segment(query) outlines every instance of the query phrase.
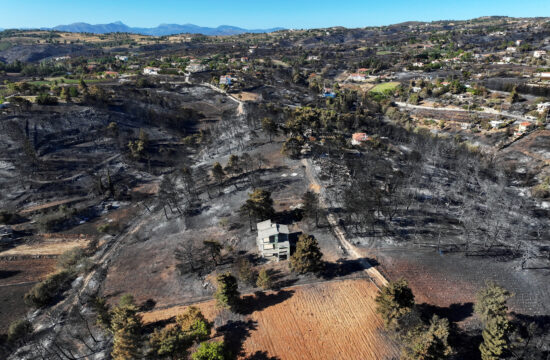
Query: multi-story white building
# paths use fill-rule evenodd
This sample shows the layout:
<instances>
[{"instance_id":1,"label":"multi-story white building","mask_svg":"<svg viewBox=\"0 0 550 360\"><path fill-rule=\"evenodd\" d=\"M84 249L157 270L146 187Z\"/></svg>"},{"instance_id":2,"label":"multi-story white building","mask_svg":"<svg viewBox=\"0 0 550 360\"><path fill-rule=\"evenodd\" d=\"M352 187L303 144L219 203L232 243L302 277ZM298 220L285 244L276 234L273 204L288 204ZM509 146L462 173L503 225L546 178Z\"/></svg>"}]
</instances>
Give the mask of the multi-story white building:
<instances>
[{"instance_id":1,"label":"multi-story white building","mask_svg":"<svg viewBox=\"0 0 550 360\"><path fill-rule=\"evenodd\" d=\"M289 229L287 225L276 224L271 222L271 220L267 220L257 224L258 235L257 236L257 244L260 255L264 258L277 261L290 259L290 250Z\"/></svg>"}]
</instances>

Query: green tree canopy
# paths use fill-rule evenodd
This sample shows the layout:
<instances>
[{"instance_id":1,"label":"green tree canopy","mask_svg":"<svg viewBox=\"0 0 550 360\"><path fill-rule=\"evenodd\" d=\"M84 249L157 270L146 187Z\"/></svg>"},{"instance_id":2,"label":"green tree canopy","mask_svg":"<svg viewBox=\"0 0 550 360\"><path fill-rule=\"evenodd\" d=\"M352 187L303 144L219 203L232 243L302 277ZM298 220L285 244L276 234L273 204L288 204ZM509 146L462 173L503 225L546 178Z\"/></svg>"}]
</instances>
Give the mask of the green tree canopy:
<instances>
[{"instance_id":1,"label":"green tree canopy","mask_svg":"<svg viewBox=\"0 0 550 360\"><path fill-rule=\"evenodd\" d=\"M258 274L256 285L261 288L265 290L269 289L273 286L273 281L271 277L266 269L261 269Z\"/></svg>"},{"instance_id":2,"label":"green tree canopy","mask_svg":"<svg viewBox=\"0 0 550 360\"><path fill-rule=\"evenodd\" d=\"M403 359L410 360L434 360L445 359L453 352L448 342L449 331L449 321L445 318L439 318L438 316L434 315L431 320L428 328L420 327L410 332L407 337L406 345L403 352Z\"/></svg>"},{"instance_id":3,"label":"green tree canopy","mask_svg":"<svg viewBox=\"0 0 550 360\"><path fill-rule=\"evenodd\" d=\"M241 207L241 212L249 215L250 219L254 219L257 221L261 221L271 219L275 212L273 208L273 201L271 197L271 193L269 191L261 189L256 189L252 193L248 193L249 197L246 201Z\"/></svg>"},{"instance_id":4,"label":"green tree canopy","mask_svg":"<svg viewBox=\"0 0 550 360\"><path fill-rule=\"evenodd\" d=\"M490 281L486 286L478 292L476 296L477 300L474 306L474 311L480 318L483 323L485 323L496 316L505 316L508 310L507 303L508 299L513 295L508 290Z\"/></svg>"},{"instance_id":5,"label":"green tree canopy","mask_svg":"<svg viewBox=\"0 0 550 360\"><path fill-rule=\"evenodd\" d=\"M235 309L238 303L239 298L240 294L238 290L238 286L236 278L228 272L217 276L217 290L215 294L215 297L219 306L224 308Z\"/></svg>"},{"instance_id":6,"label":"green tree canopy","mask_svg":"<svg viewBox=\"0 0 550 360\"><path fill-rule=\"evenodd\" d=\"M219 162L215 162L212 168L212 175L215 180L218 184L221 184L225 176L225 172L223 169L223 168Z\"/></svg>"},{"instance_id":7,"label":"green tree canopy","mask_svg":"<svg viewBox=\"0 0 550 360\"><path fill-rule=\"evenodd\" d=\"M298 239L295 252L291 255L290 262L291 270L301 274L309 272L319 272L323 266L323 261L322 259L323 255L320 249L317 241L314 237L307 234L301 234Z\"/></svg>"},{"instance_id":8,"label":"green tree canopy","mask_svg":"<svg viewBox=\"0 0 550 360\"><path fill-rule=\"evenodd\" d=\"M382 288L375 300L377 305L376 311L379 313L387 326L392 326L396 324L398 319L407 313L411 311L415 303L412 291L409 287L407 281L403 279L397 281L388 283L389 284Z\"/></svg>"},{"instance_id":9,"label":"green tree canopy","mask_svg":"<svg viewBox=\"0 0 550 360\"><path fill-rule=\"evenodd\" d=\"M269 141L271 142L272 141L272 137L277 135L278 133L278 127L276 123L271 119L266 117L262 119L261 123L262 129L269 137Z\"/></svg>"},{"instance_id":10,"label":"green tree canopy","mask_svg":"<svg viewBox=\"0 0 550 360\"><path fill-rule=\"evenodd\" d=\"M140 350L142 326L141 317L138 313L139 309L135 304L132 295L124 295L120 300L118 305L113 310L111 316L111 330L113 334L113 350L111 354L114 360L126 360L135 359L140 356Z\"/></svg>"},{"instance_id":11,"label":"green tree canopy","mask_svg":"<svg viewBox=\"0 0 550 360\"><path fill-rule=\"evenodd\" d=\"M213 342L205 342L201 343L197 349L192 355L192 360L224 360L229 359L225 355L224 345L223 341L215 341Z\"/></svg>"}]
</instances>

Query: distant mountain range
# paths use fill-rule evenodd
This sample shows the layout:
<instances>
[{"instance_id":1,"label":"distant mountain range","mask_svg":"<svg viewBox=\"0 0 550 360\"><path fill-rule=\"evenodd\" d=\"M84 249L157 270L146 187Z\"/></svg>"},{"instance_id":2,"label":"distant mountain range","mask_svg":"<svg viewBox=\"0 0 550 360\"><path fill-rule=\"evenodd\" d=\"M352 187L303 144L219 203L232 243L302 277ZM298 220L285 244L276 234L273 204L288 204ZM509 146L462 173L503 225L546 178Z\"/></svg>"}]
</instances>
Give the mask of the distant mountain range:
<instances>
[{"instance_id":1,"label":"distant mountain range","mask_svg":"<svg viewBox=\"0 0 550 360\"><path fill-rule=\"evenodd\" d=\"M119 32L124 33L131 33L155 36L161 36L178 34L183 33L211 35L235 35L245 33L265 33L283 30L283 28L259 29L247 29L226 25L218 26L217 28L203 27L192 24L186 24L182 25L176 24L162 24L154 28L146 28L130 27L119 21L114 23L104 24L75 23L67 25L59 25L52 28L42 28L42 30L54 30L70 32L82 32L100 34Z\"/></svg>"}]
</instances>

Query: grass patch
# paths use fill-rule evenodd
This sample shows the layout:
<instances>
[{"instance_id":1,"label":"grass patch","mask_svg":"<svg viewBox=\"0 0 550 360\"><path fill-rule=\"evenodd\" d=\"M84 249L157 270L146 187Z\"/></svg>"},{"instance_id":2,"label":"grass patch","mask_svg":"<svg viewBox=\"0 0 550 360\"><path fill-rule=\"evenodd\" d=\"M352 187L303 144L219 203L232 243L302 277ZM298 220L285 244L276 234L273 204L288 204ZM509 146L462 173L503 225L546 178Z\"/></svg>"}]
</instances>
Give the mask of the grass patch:
<instances>
[{"instance_id":1,"label":"grass patch","mask_svg":"<svg viewBox=\"0 0 550 360\"><path fill-rule=\"evenodd\" d=\"M401 84L398 82L385 82L387 83L382 83L377 85L373 88L369 92L384 94L388 92L392 92Z\"/></svg>"},{"instance_id":2,"label":"grass patch","mask_svg":"<svg viewBox=\"0 0 550 360\"><path fill-rule=\"evenodd\" d=\"M385 50L380 50L382 51L378 51L377 50L376 55L388 55L392 53L391 51Z\"/></svg>"},{"instance_id":3,"label":"grass patch","mask_svg":"<svg viewBox=\"0 0 550 360\"><path fill-rule=\"evenodd\" d=\"M42 86L40 85L49 85L55 81L57 81L59 85L63 83L66 84L74 85L75 84L79 84L80 80L78 79L70 79L62 77L55 77L51 78L48 78L44 80L34 81L29 82L30 84ZM96 83L101 82L107 80L99 79L85 79L86 84L87 83Z\"/></svg>"},{"instance_id":4,"label":"grass patch","mask_svg":"<svg viewBox=\"0 0 550 360\"><path fill-rule=\"evenodd\" d=\"M4 51L10 48L13 45L9 42L0 42L0 51Z\"/></svg>"}]
</instances>

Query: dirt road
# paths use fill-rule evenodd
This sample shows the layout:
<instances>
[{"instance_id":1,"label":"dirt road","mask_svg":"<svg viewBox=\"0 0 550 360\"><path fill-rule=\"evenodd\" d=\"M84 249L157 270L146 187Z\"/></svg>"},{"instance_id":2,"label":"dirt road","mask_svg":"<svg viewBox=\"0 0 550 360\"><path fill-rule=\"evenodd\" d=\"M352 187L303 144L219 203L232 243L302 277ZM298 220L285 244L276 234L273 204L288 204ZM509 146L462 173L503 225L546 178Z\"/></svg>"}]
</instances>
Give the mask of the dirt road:
<instances>
[{"instance_id":1,"label":"dirt road","mask_svg":"<svg viewBox=\"0 0 550 360\"><path fill-rule=\"evenodd\" d=\"M345 233L341 226L339 225L335 215L329 212L327 216L327 219L333 232L342 246L350 256L351 258L360 260L365 269L365 271L373 283L379 288L386 285L388 282L386 278L369 262L356 246L355 246L346 238ZM325 197L322 185L318 180L312 169L311 161L308 159L302 159L302 162L305 167L306 175L311 184L311 188L315 190L319 195L319 200L323 208L328 208Z\"/></svg>"}]
</instances>

